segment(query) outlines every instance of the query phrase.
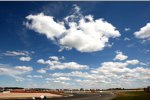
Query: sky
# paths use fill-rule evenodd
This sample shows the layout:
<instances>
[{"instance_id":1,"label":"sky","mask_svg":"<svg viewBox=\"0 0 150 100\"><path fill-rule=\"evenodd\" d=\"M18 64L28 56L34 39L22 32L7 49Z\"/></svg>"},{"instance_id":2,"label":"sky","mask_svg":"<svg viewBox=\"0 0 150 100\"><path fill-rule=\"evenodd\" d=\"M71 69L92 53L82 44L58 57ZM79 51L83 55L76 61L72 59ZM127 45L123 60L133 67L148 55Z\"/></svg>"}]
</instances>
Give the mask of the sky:
<instances>
[{"instance_id":1,"label":"sky","mask_svg":"<svg viewBox=\"0 0 150 100\"><path fill-rule=\"evenodd\" d=\"M57 2L1 2L0 5L0 55L0 87L9 86L15 86L29 88L33 87L57 89L58 88L81 88L94 89L98 88L102 89L113 88L142 88L148 86L150 82L150 6L150 2L97 2L99 1L91 2Z\"/></svg>"}]
</instances>

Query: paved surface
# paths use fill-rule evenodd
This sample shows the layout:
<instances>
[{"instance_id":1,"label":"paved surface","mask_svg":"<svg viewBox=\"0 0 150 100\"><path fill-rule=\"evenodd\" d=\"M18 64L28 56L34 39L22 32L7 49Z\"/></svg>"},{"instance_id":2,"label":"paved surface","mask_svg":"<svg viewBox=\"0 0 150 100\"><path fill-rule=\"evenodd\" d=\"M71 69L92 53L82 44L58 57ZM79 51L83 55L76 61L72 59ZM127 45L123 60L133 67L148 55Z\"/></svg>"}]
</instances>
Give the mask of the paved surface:
<instances>
[{"instance_id":1,"label":"paved surface","mask_svg":"<svg viewBox=\"0 0 150 100\"><path fill-rule=\"evenodd\" d=\"M71 97L67 97L59 98L47 99L50 100L110 100L115 96L111 93L102 93L98 94L77 94Z\"/></svg>"}]
</instances>

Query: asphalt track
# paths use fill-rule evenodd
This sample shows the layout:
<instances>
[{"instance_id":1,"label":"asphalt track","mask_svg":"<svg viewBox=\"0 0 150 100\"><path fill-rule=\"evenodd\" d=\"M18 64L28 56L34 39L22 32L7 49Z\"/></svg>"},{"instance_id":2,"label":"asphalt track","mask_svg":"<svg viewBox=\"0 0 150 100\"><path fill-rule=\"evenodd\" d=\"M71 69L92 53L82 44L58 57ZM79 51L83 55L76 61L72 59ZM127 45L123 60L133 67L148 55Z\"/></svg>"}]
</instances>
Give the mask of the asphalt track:
<instances>
[{"instance_id":1,"label":"asphalt track","mask_svg":"<svg viewBox=\"0 0 150 100\"><path fill-rule=\"evenodd\" d=\"M74 96L70 97L54 98L48 99L46 100L110 100L115 96L111 93L100 93L98 94L75 94Z\"/></svg>"}]
</instances>

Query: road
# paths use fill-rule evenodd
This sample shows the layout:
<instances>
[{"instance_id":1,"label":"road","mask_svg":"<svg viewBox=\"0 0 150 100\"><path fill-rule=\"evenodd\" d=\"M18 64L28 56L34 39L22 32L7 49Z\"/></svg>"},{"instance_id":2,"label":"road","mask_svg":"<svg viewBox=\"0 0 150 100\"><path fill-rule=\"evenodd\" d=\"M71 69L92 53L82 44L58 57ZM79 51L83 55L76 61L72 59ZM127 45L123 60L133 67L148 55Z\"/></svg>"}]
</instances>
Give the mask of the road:
<instances>
[{"instance_id":1,"label":"road","mask_svg":"<svg viewBox=\"0 0 150 100\"><path fill-rule=\"evenodd\" d=\"M77 94L71 97L55 98L49 99L47 100L110 100L115 96L111 93L101 93L99 94Z\"/></svg>"}]
</instances>

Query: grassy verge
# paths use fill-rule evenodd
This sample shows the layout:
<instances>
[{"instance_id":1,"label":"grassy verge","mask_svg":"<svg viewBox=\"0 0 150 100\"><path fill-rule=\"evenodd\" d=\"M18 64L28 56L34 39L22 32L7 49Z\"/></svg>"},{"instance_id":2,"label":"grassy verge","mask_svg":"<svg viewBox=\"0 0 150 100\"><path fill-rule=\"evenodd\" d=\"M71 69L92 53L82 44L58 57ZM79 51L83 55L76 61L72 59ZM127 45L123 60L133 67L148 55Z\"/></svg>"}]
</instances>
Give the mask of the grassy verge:
<instances>
[{"instance_id":1,"label":"grassy verge","mask_svg":"<svg viewBox=\"0 0 150 100\"><path fill-rule=\"evenodd\" d=\"M122 92L116 93L116 98L112 99L113 100L150 100L150 92L139 91L135 91L133 92Z\"/></svg>"}]
</instances>

